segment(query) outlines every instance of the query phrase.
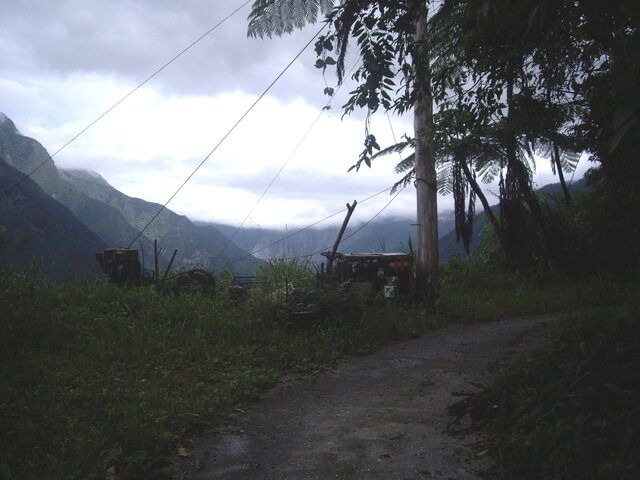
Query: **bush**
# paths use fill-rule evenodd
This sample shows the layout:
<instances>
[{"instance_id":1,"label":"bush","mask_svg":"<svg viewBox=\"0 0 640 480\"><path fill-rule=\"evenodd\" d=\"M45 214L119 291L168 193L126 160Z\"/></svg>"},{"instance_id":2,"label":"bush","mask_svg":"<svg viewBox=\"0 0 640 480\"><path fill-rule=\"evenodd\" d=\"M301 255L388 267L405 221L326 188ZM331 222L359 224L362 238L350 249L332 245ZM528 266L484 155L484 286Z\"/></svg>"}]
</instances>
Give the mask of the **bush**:
<instances>
[{"instance_id":1,"label":"bush","mask_svg":"<svg viewBox=\"0 0 640 480\"><path fill-rule=\"evenodd\" d=\"M609 310L602 310L597 313L580 319L570 319L547 344L534 350L514 364L497 368L492 386L477 395L470 404L479 421L489 423L492 434L492 449L501 478L536 479L636 479L640 473L640 341L640 325L637 309L632 313L620 313Z\"/></svg>"}]
</instances>

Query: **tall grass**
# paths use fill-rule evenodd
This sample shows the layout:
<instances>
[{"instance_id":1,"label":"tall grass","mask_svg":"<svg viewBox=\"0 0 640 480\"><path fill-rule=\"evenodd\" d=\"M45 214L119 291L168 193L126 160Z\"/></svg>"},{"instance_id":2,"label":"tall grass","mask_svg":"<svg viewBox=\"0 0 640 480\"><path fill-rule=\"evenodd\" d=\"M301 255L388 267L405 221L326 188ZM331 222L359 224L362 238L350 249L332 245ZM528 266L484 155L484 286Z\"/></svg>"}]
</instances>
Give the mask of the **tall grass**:
<instances>
[{"instance_id":1,"label":"tall grass","mask_svg":"<svg viewBox=\"0 0 640 480\"><path fill-rule=\"evenodd\" d=\"M344 285L322 286L315 283L312 268L296 259L281 259L270 262L261 273L269 275L273 281L239 298L221 287L215 297L199 293L161 294L149 288L119 288L105 282L68 284L53 284L42 278L0 272L0 479L170 478L178 460L174 453L186 439L220 420L235 407L254 401L286 372L309 372L331 365L345 355L367 353L391 342L412 338L449 321L474 321L506 316L514 306L498 307L515 290L522 291L521 301L537 296L527 280L511 278L502 283L511 293L491 293L485 280L480 289L470 277L474 272L446 275L438 316L427 316L423 307L401 298L393 300L360 295ZM544 300L537 298L517 312L564 307L587 297L571 285L539 282L538 288L548 292ZM502 282L496 277L494 287Z\"/></svg>"},{"instance_id":2,"label":"tall grass","mask_svg":"<svg viewBox=\"0 0 640 480\"><path fill-rule=\"evenodd\" d=\"M383 314L365 314L365 300L344 290L322 290L310 295L314 304L304 303L305 296L283 296L276 265L270 273L275 282L238 300L223 290L213 297L195 293L161 295L149 288L119 288L107 283L54 284L42 279L15 276L5 271L0 273L0 329L0 477L10 479L61 478L169 478L174 468L172 456L183 439L216 422L233 408L254 399L286 372L309 372L330 364L346 354L369 351L382 343L421 331L421 325L408 326L392 335L382 325L395 322ZM314 325L303 328L289 322L287 314L300 308L312 308L322 313ZM283 282L303 284L295 267L282 275Z\"/></svg>"},{"instance_id":3,"label":"tall grass","mask_svg":"<svg viewBox=\"0 0 640 480\"><path fill-rule=\"evenodd\" d=\"M530 352L522 359L509 365L497 367L492 385L476 396L471 403L479 421L488 423L492 436L492 451L495 461L495 473L499 478L538 479L636 479L640 474L640 331L638 303L633 310L625 312L604 309L572 318L556 332L549 342Z\"/></svg>"}]
</instances>

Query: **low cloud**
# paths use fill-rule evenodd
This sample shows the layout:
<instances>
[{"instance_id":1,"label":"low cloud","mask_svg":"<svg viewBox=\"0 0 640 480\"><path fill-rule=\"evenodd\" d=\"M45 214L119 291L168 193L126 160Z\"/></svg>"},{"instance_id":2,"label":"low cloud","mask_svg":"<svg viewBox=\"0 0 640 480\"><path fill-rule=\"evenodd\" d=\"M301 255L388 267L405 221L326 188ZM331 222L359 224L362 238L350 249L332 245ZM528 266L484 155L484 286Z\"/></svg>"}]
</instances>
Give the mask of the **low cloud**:
<instances>
[{"instance_id":1,"label":"low cloud","mask_svg":"<svg viewBox=\"0 0 640 480\"><path fill-rule=\"evenodd\" d=\"M399 177L392 170L400 158L394 155L374 161L374 166L347 173L363 149L364 130L363 111L343 118L341 108L348 98L349 84L340 89L329 111L322 110L329 99L321 93L326 85L335 85L335 77L315 69L313 47L306 50L249 113L254 103L320 28L319 24L282 38L260 40L246 37L248 5L139 89L135 89L152 74L242 4L243 0L216 2L159 0L152 2L144 0L25 0L18 2L0 2L0 55L4 62L0 78L0 109L12 119L21 132L41 142L52 154L77 137L53 158L58 166L95 170L115 187L129 195L164 204L190 175L194 175L167 207L193 219L239 225L249 214L252 222L265 226L306 226L342 210L346 202L360 202L390 187ZM375 215L411 217L415 214L415 189L410 185L391 203L387 192L359 204L354 221L367 221ZM379 113L370 124L382 147L412 131L412 118L389 118ZM450 199L440 198L441 210L449 209ZM128 95L132 94L97 122L98 118ZM341 224L340 214L329 221Z\"/></svg>"}]
</instances>

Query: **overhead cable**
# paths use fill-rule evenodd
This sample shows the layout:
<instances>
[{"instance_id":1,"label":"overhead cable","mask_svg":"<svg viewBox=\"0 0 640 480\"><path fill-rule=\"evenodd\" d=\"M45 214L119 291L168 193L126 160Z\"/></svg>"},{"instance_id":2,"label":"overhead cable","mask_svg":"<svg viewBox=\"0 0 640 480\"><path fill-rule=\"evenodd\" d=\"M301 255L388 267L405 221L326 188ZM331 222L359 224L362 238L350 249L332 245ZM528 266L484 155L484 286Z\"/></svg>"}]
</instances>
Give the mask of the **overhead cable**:
<instances>
[{"instance_id":1,"label":"overhead cable","mask_svg":"<svg viewBox=\"0 0 640 480\"><path fill-rule=\"evenodd\" d=\"M279 170L258 199L247 215L229 238L227 242L218 254L217 258L220 258L225 250L231 243L237 234L241 229L275 182L284 169L288 164L295 154L322 116L325 110L330 108L332 101L340 89L342 85L341 83L335 90L325 105L318 114L305 133L295 147ZM356 62L352 67L351 71L354 69L358 62Z\"/></svg>"},{"instance_id":2,"label":"overhead cable","mask_svg":"<svg viewBox=\"0 0 640 480\"><path fill-rule=\"evenodd\" d=\"M326 26L326 23L309 41L262 93L250 107L245 112L207 155L187 178L151 219L132 241L129 245L130 248L135 242L150 225L155 220L171 201L220 146L268 92L308 47L319 35Z\"/></svg>"},{"instance_id":3,"label":"overhead cable","mask_svg":"<svg viewBox=\"0 0 640 480\"><path fill-rule=\"evenodd\" d=\"M32 176L37 171L54 157L78 138L138 90L161 72L168 66L180 57L221 25L240 10L248 4L252 0L248 0L212 27L171 59L113 105L68 141L61 147L47 158L1 195L0 199L2 199L26 180Z\"/></svg>"}]
</instances>

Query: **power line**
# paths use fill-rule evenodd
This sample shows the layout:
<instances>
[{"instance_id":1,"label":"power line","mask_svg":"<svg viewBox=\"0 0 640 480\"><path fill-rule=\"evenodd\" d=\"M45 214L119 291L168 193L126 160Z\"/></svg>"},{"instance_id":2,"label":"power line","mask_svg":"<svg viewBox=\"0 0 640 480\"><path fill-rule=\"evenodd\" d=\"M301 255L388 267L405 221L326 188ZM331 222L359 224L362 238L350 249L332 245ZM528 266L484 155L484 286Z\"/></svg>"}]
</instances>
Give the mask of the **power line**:
<instances>
[{"instance_id":1,"label":"power line","mask_svg":"<svg viewBox=\"0 0 640 480\"><path fill-rule=\"evenodd\" d=\"M242 227L253 211L257 206L278 177L319 119L326 108L330 106L331 102L337 93L341 86L340 84L330 99L314 121L283 165L269 184L261 196L242 222L235 231L217 257L220 258L222 254ZM309 229L347 210L343 209L297 231L233 261L222 267L226 268L241 260L248 258L259 252L269 248ZM375 215L361 226L355 231L348 235L345 239L350 238L359 232L371 223L376 218L394 201L404 188L400 188L391 200ZM358 203L363 203L372 198L392 189L394 187L390 187L362 200ZM394 141L397 142L390 117L387 112L387 117ZM310 254L305 255L302 257L311 257L332 247L328 246L321 250ZM358 59L351 68L352 71L360 61Z\"/></svg>"},{"instance_id":2,"label":"power line","mask_svg":"<svg viewBox=\"0 0 640 480\"><path fill-rule=\"evenodd\" d=\"M326 26L326 23L309 41L281 72L271 83L256 100L245 112L240 118L205 157L194 170L173 194L132 241L129 245L130 248L135 242L150 225L160 214L165 209L168 204L178 193L228 137L275 84L293 64L312 42L313 42Z\"/></svg>"},{"instance_id":3,"label":"power line","mask_svg":"<svg viewBox=\"0 0 640 480\"><path fill-rule=\"evenodd\" d=\"M223 270L240 261L251 257L255 254L287 240L299 234L316 226L321 223L334 217L344 212L347 208L344 208L324 218L298 230L272 243L254 251L244 256L234 260L224 265ZM386 209L397 197L401 193L402 189L401 188L388 203L369 220L354 232L344 238L348 239L360 231L368 225ZM356 202L361 204L391 190L392 186L370 196L360 201ZM316 252L302 256L305 257L311 257L332 247L328 246Z\"/></svg>"},{"instance_id":4,"label":"power line","mask_svg":"<svg viewBox=\"0 0 640 480\"><path fill-rule=\"evenodd\" d=\"M252 1L248 0L212 27L153 73L142 82L103 113L73 137L61 147L37 166L30 172L1 195L0 199L2 199L20 185L54 157L78 138L138 90L161 72L167 67L225 22L231 17Z\"/></svg>"},{"instance_id":5,"label":"power line","mask_svg":"<svg viewBox=\"0 0 640 480\"><path fill-rule=\"evenodd\" d=\"M220 258L225 250L231 243L237 234L246 222L270 189L289 162L295 154L324 113L324 110L330 108L332 102L343 84L339 84L325 105L318 114L303 136L290 154L287 159L271 181L261 195L244 219L236 229L220 252L218 254L217 258ZM359 61L356 61L350 70L353 71L353 70Z\"/></svg>"},{"instance_id":6,"label":"power line","mask_svg":"<svg viewBox=\"0 0 640 480\"><path fill-rule=\"evenodd\" d=\"M270 189L289 162L307 137L322 115L322 111L321 111L296 146L274 177L268 185L244 219L231 236L221 251L219 252L218 256L219 258L222 254L231 243L239 231L246 222Z\"/></svg>"},{"instance_id":7,"label":"power line","mask_svg":"<svg viewBox=\"0 0 640 480\"><path fill-rule=\"evenodd\" d=\"M343 241L350 238L358 233L366 227L376 218L394 201L404 188L401 188L381 210L379 211L370 219L353 232L348 235L342 239ZM305 255L305 257L311 257L315 255L323 252L332 247L333 246L328 246L319 251L315 252L311 254ZM382 192L384 192L391 189L387 189Z\"/></svg>"}]
</instances>

